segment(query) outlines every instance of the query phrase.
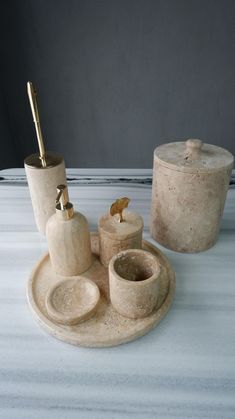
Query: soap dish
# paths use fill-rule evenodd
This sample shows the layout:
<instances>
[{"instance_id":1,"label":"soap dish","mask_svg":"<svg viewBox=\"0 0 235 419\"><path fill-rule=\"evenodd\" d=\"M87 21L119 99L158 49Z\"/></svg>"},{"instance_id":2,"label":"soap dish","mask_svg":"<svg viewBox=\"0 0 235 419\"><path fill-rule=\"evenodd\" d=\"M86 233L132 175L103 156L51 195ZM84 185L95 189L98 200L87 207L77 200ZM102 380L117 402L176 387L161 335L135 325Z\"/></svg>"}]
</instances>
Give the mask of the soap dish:
<instances>
[{"instance_id":1,"label":"soap dish","mask_svg":"<svg viewBox=\"0 0 235 419\"><path fill-rule=\"evenodd\" d=\"M95 313L100 297L99 287L92 281L86 278L80 277L70 278L60 281L50 288L46 297L46 309L51 319L58 323L66 325L75 325L90 318Z\"/></svg>"}]
</instances>

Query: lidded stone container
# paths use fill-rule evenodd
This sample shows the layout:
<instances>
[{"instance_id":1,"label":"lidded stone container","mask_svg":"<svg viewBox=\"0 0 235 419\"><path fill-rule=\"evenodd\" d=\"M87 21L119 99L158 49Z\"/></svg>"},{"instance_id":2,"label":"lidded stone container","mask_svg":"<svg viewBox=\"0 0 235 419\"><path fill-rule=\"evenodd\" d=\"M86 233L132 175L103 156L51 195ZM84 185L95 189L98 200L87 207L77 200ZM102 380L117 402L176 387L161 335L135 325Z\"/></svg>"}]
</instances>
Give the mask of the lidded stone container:
<instances>
[{"instance_id":1,"label":"lidded stone container","mask_svg":"<svg viewBox=\"0 0 235 419\"><path fill-rule=\"evenodd\" d=\"M107 268L112 257L121 251L129 249L142 249L142 241L143 221L141 216L135 212L124 210L124 222L119 222L119 218L115 216L112 217L109 213L102 216L99 220L98 227L99 235L100 257L101 263Z\"/></svg>"},{"instance_id":2,"label":"lidded stone container","mask_svg":"<svg viewBox=\"0 0 235 419\"><path fill-rule=\"evenodd\" d=\"M232 154L223 148L208 144L203 144L199 139L190 139L185 142L175 142L162 145L156 148L154 152L154 158L150 231L153 238L162 245L170 249L180 252L199 252L214 246L218 236L220 221L223 211L234 159Z\"/></svg>"}]
</instances>

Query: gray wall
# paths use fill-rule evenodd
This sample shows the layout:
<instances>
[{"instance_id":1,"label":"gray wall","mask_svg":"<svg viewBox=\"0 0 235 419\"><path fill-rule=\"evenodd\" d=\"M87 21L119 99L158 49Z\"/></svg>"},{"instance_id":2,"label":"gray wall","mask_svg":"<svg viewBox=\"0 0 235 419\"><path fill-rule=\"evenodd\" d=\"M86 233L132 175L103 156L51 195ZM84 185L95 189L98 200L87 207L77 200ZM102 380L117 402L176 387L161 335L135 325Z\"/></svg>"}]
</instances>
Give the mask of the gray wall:
<instances>
[{"instance_id":1,"label":"gray wall","mask_svg":"<svg viewBox=\"0 0 235 419\"><path fill-rule=\"evenodd\" d=\"M26 82L31 79L37 87L44 135L47 148L63 153L68 167L152 167L152 150L159 144L177 139L195 137L227 148L235 154L235 108L235 2L226 0L59 0L26 0L11 2L5 2L1 25L3 45L2 54L1 101L0 133L3 153L0 153L0 167L22 166L24 157L38 149L26 93Z\"/></svg>"}]
</instances>

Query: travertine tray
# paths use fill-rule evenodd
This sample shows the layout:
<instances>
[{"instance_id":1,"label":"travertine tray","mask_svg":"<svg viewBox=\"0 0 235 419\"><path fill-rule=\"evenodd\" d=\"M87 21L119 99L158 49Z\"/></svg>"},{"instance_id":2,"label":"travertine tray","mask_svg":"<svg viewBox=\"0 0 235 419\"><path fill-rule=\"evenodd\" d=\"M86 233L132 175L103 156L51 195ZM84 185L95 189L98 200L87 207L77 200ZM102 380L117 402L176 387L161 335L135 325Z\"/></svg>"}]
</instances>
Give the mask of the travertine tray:
<instances>
[{"instance_id":1,"label":"travertine tray","mask_svg":"<svg viewBox=\"0 0 235 419\"><path fill-rule=\"evenodd\" d=\"M58 324L49 318L46 308L46 296L49 288L56 284L57 281L65 278L54 273L51 266L49 255L48 253L38 262L33 271L27 285L27 296L29 304L35 317L44 329L55 337L68 343L79 346L92 347L105 347L118 345L135 339L145 334L158 324L165 315L169 309L173 299L175 287L175 274L167 258L154 246L147 241L143 241L143 249L147 250L156 255L162 265L163 273L161 280L159 302L152 314L145 318L133 320L122 316L115 311L110 302L109 296L108 275L108 270L103 267L99 260L99 242L97 233L92 233L91 236L93 259L93 264L82 276L93 280L99 287L101 296L96 313L93 317L77 325L69 326Z\"/></svg>"}]
</instances>

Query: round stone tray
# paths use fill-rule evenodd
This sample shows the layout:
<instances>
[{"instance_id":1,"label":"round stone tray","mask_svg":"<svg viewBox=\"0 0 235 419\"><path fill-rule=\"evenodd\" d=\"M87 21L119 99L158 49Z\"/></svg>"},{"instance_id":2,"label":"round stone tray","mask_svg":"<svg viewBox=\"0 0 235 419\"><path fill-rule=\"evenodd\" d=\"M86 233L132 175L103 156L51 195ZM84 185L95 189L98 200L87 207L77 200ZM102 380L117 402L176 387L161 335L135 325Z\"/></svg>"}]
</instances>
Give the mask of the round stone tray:
<instances>
[{"instance_id":1,"label":"round stone tray","mask_svg":"<svg viewBox=\"0 0 235 419\"><path fill-rule=\"evenodd\" d=\"M97 233L91 233L91 238L93 258L92 266L86 272L81 275L95 282L99 288L100 292L100 300L95 315L91 318L79 324L70 326L59 324L50 319L46 307L46 297L49 289L55 285L57 281L61 281L64 277L56 274L52 269L48 253L36 264L27 285L27 296L29 304L36 319L44 329L55 337L68 343L79 346L92 347L103 347L114 346L131 341L145 334L158 324L165 315L169 309L173 299L175 288L175 274L167 258L154 246L148 242L143 240L143 249L151 252L157 257L162 267L163 274L161 275L160 294L157 307L148 317L134 320L124 317L117 313L110 303L109 294L108 270L102 266L99 260L99 242Z\"/></svg>"}]
</instances>

